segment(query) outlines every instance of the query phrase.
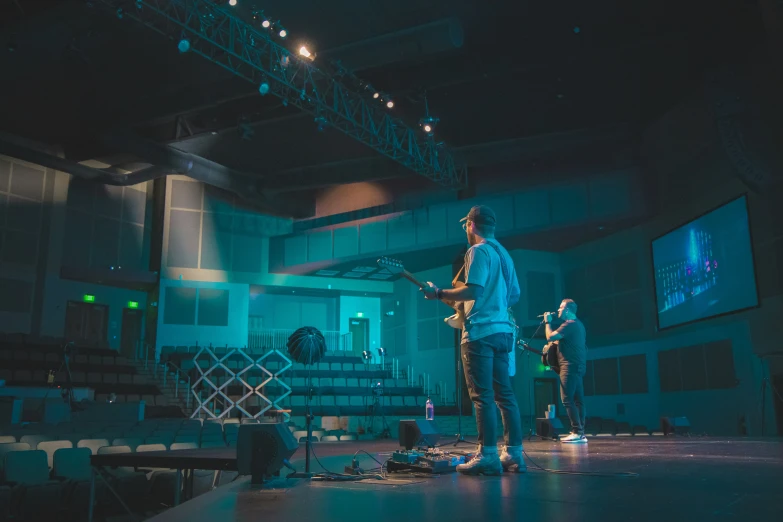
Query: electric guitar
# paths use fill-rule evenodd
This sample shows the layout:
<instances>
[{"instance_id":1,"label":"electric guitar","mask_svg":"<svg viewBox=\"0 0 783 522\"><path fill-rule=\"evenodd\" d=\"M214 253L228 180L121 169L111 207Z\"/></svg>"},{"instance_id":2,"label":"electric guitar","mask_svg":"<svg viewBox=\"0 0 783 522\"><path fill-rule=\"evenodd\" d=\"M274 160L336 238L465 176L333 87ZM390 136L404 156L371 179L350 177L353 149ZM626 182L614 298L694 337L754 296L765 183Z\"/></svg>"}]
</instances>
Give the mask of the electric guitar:
<instances>
[{"instance_id":1,"label":"electric guitar","mask_svg":"<svg viewBox=\"0 0 783 522\"><path fill-rule=\"evenodd\" d=\"M516 344L521 350L530 352L541 356L542 364L549 367L559 375L560 371L558 356L559 346L558 341L553 341L546 344L542 350L538 350L531 347L521 339L519 339Z\"/></svg>"},{"instance_id":2,"label":"electric guitar","mask_svg":"<svg viewBox=\"0 0 783 522\"><path fill-rule=\"evenodd\" d=\"M430 286L417 280L404 266L400 261L384 256L377 260L377 265L395 275L400 275L421 289ZM464 328L465 318L463 303L459 303L452 301L440 300L445 304L453 309L457 313L443 320L449 325L456 329L460 329ZM460 281L454 281L453 286L457 288L465 285Z\"/></svg>"}]
</instances>

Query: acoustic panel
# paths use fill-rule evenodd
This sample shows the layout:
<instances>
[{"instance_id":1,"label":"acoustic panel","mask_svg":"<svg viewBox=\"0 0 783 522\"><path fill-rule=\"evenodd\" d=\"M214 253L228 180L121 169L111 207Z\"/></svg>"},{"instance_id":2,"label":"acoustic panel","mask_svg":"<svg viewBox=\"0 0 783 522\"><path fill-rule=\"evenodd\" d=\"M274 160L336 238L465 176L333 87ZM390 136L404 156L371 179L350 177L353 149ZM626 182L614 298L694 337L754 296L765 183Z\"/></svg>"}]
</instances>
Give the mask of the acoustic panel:
<instances>
[{"instance_id":1,"label":"acoustic panel","mask_svg":"<svg viewBox=\"0 0 783 522\"><path fill-rule=\"evenodd\" d=\"M703 390L707 389L707 379L703 345L694 345L680 348L680 364L682 375L688 377L682 379L682 387L683 391Z\"/></svg>"},{"instance_id":2,"label":"acoustic panel","mask_svg":"<svg viewBox=\"0 0 783 522\"><path fill-rule=\"evenodd\" d=\"M119 261L119 265L125 268L136 270L144 270L148 269L144 260L144 244L143 246L144 231L143 227L139 225L130 223L122 223L121 228L121 235Z\"/></svg>"},{"instance_id":3,"label":"acoustic panel","mask_svg":"<svg viewBox=\"0 0 783 522\"><path fill-rule=\"evenodd\" d=\"M726 339L721 341L711 342L704 345L704 351L706 362L707 384L709 389L723 389L737 387L737 380L735 372L732 344L731 339Z\"/></svg>"},{"instance_id":4,"label":"acoustic panel","mask_svg":"<svg viewBox=\"0 0 783 522\"><path fill-rule=\"evenodd\" d=\"M195 325L196 303L196 296L197 292L195 288L171 287L167 287L165 291L164 316L164 324L179 325Z\"/></svg>"},{"instance_id":5,"label":"acoustic panel","mask_svg":"<svg viewBox=\"0 0 783 522\"><path fill-rule=\"evenodd\" d=\"M9 191L10 176L11 168L11 163L8 161L0 158L0 191L5 192Z\"/></svg>"},{"instance_id":6,"label":"acoustic panel","mask_svg":"<svg viewBox=\"0 0 783 522\"><path fill-rule=\"evenodd\" d=\"M200 268L204 269L225 271L230 270L231 265L232 243L232 220L233 216L229 214L211 213L204 212L202 220L201 251L200 260Z\"/></svg>"},{"instance_id":7,"label":"acoustic panel","mask_svg":"<svg viewBox=\"0 0 783 522\"><path fill-rule=\"evenodd\" d=\"M228 326L229 308L229 291L225 289L211 289L201 288L198 292L198 325L203 326Z\"/></svg>"},{"instance_id":8,"label":"acoustic panel","mask_svg":"<svg viewBox=\"0 0 783 522\"><path fill-rule=\"evenodd\" d=\"M674 350L658 351L658 366L659 384L661 392L673 392L682 390L682 378L680 362L680 351L676 349Z\"/></svg>"},{"instance_id":9,"label":"acoustic panel","mask_svg":"<svg viewBox=\"0 0 783 522\"><path fill-rule=\"evenodd\" d=\"M41 217L41 205L40 203L9 195L7 201L6 214L6 228L25 232L37 235L39 232Z\"/></svg>"},{"instance_id":10,"label":"acoustic panel","mask_svg":"<svg viewBox=\"0 0 783 522\"><path fill-rule=\"evenodd\" d=\"M34 284L31 282L7 278L0 278L0 312L21 313L26 313L30 312L33 296Z\"/></svg>"},{"instance_id":11,"label":"acoustic panel","mask_svg":"<svg viewBox=\"0 0 783 522\"><path fill-rule=\"evenodd\" d=\"M70 267L87 267L90 263L90 251L92 238L93 220L90 215L74 208L68 208L66 216L65 231L63 241L63 246L62 265Z\"/></svg>"},{"instance_id":12,"label":"acoustic panel","mask_svg":"<svg viewBox=\"0 0 783 522\"><path fill-rule=\"evenodd\" d=\"M167 266L171 267L192 268L198 268L199 244L199 237L201 226L201 213L177 210L170 210L170 218L169 235L167 249Z\"/></svg>"},{"instance_id":13,"label":"acoustic panel","mask_svg":"<svg viewBox=\"0 0 783 522\"><path fill-rule=\"evenodd\" d=\"M37 201L42 201L43 197L43 189L45 173L42 169L29 167L30 166L14 163L13 168L10 185L10 193Z\"/></svg>"},{"instance_id":14,"label":"acoustic panel","mask_svg":"<svg viewBox=\"0 0 783 522\"><path fill-rule=\"evenodd\" d=\"M171 207L185 209L198 210L202 210L202 194L203 186L200 182L180 180L173 180L172 183Z\"/></svg>"},{"instance_id":15,"label":"acoustic panel","mask_svg":"<svg viewBox=\"0 0 783 522\"><path fill-rule=\"evenodd\" d=\"M621 393L625 394L648 393L648 384L646 362L646 354L637 354L628 356L620 357L619 360L621 380Z\"/></svg>"},{"instance_id":16,"label":"acoustic panel","mask_svg":"<svg viewBox=\"0 0 783 522\"><path fill-rule=\"evenodd\" d=\"M94 231L92 245L91 267L107 269L118 266L120 238L120 221L98 217L94 217Z\"/></svg>"},{"instance_id":17,"label":"acoustic panel","mask_svg":"<svg viewBox=\"0 0 783 522\"><path fill-rule=\"evenodd\" d=\"M2 260L7 263L29 266L35 266L37 259L38 239L38 235L31 235L25 232L6 230L4 237L3 245Z\"/></svg>"},{"instance_id":18,"label":"acoustic panel","mask_svg":"<svg viewBox=\"0 0 783 522\"><path fill-rule=\"evenodd\" d=\"M123 187L119 186L103 185L96 186L94 207L95 213L101 216L108 217L115 219L121 219L123 210Z\"/></svg>"},{"instance_id":19,"label":"acoustic panel","mask_svg":"<svg viewBox=\"0 0 783 522\"><path fill-rule=\"evenodd\" d=\"M146 183L140 186L145 190L138 190L134 187L125 187L122 200L123 210L122 217L123 221L138 224L144 224L145 220L147 196L146 191Z\"/></svg>"},{"instance_id":20,"label":"acoustic panel","mask_svg":"<svg viewBox=\"0 0 783 522\"><path fill-rule=\"evenodd\" d=\"M586 396L590 396L595 395L594 376L594 364L593 360L588 360L586 364L586 371L583 382L584 388L584 392Z\"/></svg>"},{"instance_id":21,"label":"acoustic panel","mask_svg":"<svg viewBox=\"0 0 783 522\"><path fill-rule=\"evenodd\" d=\"M618 358L593 359L594 379L594 383L595 395L612 395L620 393L619 385Z\"/></svg>"}]
</instances>

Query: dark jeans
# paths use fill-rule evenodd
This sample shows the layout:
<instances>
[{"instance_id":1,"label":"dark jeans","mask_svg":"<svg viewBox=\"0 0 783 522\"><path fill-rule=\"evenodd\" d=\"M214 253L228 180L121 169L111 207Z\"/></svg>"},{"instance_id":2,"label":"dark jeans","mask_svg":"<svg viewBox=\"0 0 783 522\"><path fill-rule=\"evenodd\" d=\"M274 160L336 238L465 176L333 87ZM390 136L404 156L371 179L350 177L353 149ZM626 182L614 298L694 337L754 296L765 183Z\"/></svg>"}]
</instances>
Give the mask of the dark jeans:
<instances>
[{"instance_id":1,"label":"dark jeans","mask_svg":"<svg viewBox=\"0 0 783 522\"><path fill-rule=\"evenodd\" d=\"M571 432L584 436L585 418L584 391L583 380L585 373L581 368L577 369L562 368L560 375L560 383L561 399L571 423Z\"/></svg>"},{"instance_id":2,"label":"dark jeans","mask_svg":"<svg viewBox=\"0 0 783 522\"><path fill-rule=\"evenodd\" d=\"M461 353L466 381L471 399L475 406L478 435L478 442L483 446L497 446L497 412L496 407L500 409L504 431L505 444L509 446L518 446L522 444L522 429L520 413L514 392L511 387L509 373L509 352L512 347L513 335L500 333L491 335L476 341L461 344Z\"/></svg>"}]
</instances>

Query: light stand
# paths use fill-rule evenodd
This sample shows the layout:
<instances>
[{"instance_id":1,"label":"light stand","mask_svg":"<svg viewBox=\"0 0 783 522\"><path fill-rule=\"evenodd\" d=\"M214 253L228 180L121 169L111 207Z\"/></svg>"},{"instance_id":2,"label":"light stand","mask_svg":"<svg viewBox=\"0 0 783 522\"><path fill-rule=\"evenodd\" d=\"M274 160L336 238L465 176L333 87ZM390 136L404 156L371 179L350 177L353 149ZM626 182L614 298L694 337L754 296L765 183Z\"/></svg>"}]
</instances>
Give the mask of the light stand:
<instances>
[{"instance_id":1,"label":"light stand","mask_svg":"<svg viewBox=\"0 0 783 522\"><path fill-rule=\"evenodd\" d=\"M306 408L305 413L307 437L305 445L306 455L304 472L293 472L286 477L291 478L312 478L315 474L310 471L310 461L312 438L312 421L314 417L312 413L311 404L313 392L311 373L313 363L321 359L325 351L325 341L323 335L317 329L310 327L303 327L296 331L288 340L288 350L297 362L302 362L308 366L308 384L306 398Z\"/></svg>"}]
</instances>

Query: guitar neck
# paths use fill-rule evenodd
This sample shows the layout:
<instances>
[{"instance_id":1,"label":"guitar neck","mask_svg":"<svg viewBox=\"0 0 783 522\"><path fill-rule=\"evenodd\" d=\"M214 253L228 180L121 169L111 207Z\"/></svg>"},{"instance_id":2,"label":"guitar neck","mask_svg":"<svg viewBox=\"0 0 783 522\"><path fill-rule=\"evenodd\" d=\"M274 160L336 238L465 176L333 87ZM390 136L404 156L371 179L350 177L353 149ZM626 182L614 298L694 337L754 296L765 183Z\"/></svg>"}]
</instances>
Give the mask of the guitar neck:
<instances>
[{"instance_id":1,"label":"guitar neck","mask_svg":"<svg viewBox=\"0 0 783 522\"><path fill-rule=\"evenodd\" d=\"M405 270L400 274L404 277L404 278L408 280L412 283L420 288L424 288L426 285L423 283L417 280L409 271Z\"/></svg>"}]
</instances>

